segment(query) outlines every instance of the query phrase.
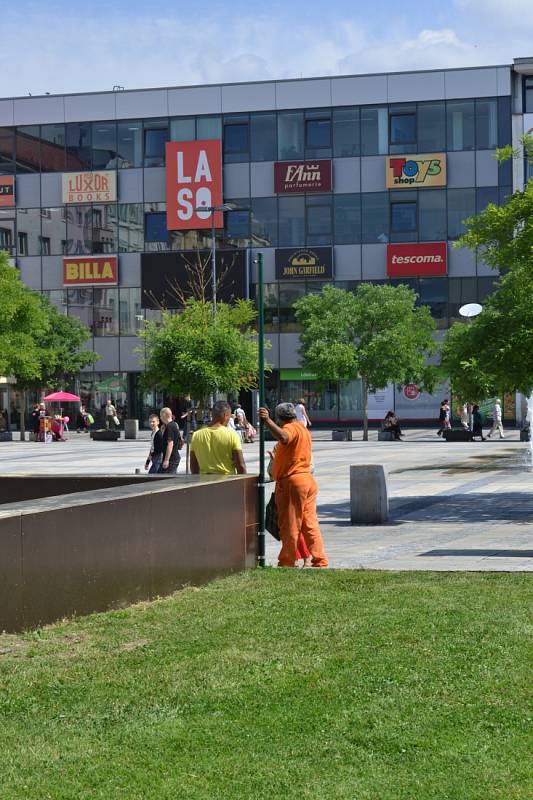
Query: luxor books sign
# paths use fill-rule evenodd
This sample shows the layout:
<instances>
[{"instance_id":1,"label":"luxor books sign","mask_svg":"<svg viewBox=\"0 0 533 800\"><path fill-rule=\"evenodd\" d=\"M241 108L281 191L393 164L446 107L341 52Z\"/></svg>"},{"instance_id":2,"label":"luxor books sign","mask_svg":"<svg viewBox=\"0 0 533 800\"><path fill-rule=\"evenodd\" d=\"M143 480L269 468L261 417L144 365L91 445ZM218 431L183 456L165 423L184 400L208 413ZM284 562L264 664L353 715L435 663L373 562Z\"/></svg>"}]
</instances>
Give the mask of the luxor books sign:
<instances>
[{"instance_id":1,"label":"luxor books sign","mask_svg":"<svg viewBox=\"0 0 533 800\"><path fill-rule=\"evenodd\" d=\"M331 191L332 185L332 173L331 160L314 160L299 162L275 162L274 167L274 176L275 192L281 194L291 193Z\"/></svg>"},{"instance_id":2,"label":"luxor books sign","mask_svg":"<svg viewBox=\"0 0 533 800\"><path fill-rule=\"evenodd\" d=\"M116 201L117 197L116 180L116 171L112 170L105 171L70 173L63 173L62 178L62 199L64 204L75 203L103 203Z\"/></svg>"},{"instance_id":3,"label":"luxor books sign","mask_svg":"<svg viewBox=\"0 0 533 800\"><path fill-rule=\"evenodd\" d=\"M333 267L332 248L324 247L316 248L284 249L277 249L275 254L276 274L276 280L283 280L328 279L333 277Z\"/></svg>"}]
</instances>

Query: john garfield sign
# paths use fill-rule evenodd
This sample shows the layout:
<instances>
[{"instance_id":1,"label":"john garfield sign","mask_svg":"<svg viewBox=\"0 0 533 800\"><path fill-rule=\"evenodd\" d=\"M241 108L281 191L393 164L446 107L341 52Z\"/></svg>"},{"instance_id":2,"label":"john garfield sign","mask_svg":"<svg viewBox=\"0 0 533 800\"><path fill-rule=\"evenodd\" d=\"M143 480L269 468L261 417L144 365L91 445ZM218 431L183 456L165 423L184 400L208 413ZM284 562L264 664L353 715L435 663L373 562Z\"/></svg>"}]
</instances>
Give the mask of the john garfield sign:
<instances>
[{"instance_id":1,"label":"john garfield sign","mask_svg":"<svg viewBox=\"0 0 533 800\"><path fill-rule=\"evenodd\" d=\"M289 193L316 192L331 191L332 183L331 160L314 160L299 162L276 162L274 166L274 173L275 193Z\"/></svg>"},{"instance_id":2,"label":"john garfield sign","mask_svg":"<svg viewBox=\"0 0 533 800\"><path fill-rule=\"evenodd\" d=\"M277 249L275 254L276 272L276 280L328 279L333 277L332 254L332 248L319 247L317 248L283 249Z\"/></svg>"}]
</instances>

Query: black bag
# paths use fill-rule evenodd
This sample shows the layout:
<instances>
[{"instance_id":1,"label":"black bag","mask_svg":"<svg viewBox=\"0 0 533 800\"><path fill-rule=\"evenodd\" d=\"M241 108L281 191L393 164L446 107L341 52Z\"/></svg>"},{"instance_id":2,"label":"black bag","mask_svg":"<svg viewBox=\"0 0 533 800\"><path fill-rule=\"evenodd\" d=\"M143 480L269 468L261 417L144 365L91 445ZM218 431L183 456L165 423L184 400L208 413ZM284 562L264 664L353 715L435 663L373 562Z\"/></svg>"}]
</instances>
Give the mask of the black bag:
<instances>
[{"instance_id":1,"label":"black bag","mask_svg":"<svg viewBox=\"0 0 533 800\"><path fill-rule=\"evenodd\" d=\"M280 541L280 531L278 521L278 516L275 498L275 492L273 492L265 510L265 529L278 541Z\"/></svg>"}]
</instances>

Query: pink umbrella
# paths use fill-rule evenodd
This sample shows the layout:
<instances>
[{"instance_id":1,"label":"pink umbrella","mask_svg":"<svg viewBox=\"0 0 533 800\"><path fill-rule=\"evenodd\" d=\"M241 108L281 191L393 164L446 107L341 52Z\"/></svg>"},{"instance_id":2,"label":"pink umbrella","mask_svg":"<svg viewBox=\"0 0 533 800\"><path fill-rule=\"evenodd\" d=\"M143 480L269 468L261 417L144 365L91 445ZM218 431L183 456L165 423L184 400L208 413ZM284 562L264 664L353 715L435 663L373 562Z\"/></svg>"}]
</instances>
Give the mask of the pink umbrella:
<instances>
[{"instance_id":1,"label":"pink umbrella","mask_svg":"<svg viewBox=\"0 0 533 800\"><path fill-rule=\"evenodd\" d=\"M80 402L80 397L74 394L62 391L58 391L50 394L44 397L44 401L55 402Z\"/></svg>"}]
</instances>

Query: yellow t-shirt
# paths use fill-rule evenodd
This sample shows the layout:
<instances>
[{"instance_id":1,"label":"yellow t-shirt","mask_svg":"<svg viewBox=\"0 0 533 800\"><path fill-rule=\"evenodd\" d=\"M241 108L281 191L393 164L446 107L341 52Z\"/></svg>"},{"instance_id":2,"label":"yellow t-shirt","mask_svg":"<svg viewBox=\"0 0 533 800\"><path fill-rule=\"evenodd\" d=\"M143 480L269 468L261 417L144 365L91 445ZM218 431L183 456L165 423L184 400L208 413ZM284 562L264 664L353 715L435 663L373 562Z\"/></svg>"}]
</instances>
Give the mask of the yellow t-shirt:
<instances>
[{"instance_id":1,"label":"yellow t-shirt","mask_svg":"<svg viewBox=\"0 0 533 800\"><path fill-rule=\"evenodd\" d=\"M236 474L236 468L233 459L233 451L242 450L241 438L235 431L223 426L215 428L206 427L194 433L191 442L191 450L195 455L202 474L222 474L227 475Z\"/></svg>"}]
</instances>

